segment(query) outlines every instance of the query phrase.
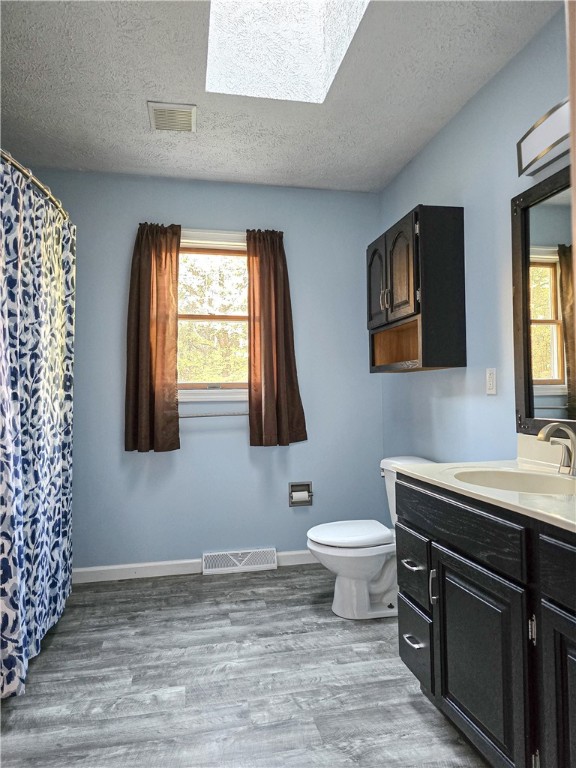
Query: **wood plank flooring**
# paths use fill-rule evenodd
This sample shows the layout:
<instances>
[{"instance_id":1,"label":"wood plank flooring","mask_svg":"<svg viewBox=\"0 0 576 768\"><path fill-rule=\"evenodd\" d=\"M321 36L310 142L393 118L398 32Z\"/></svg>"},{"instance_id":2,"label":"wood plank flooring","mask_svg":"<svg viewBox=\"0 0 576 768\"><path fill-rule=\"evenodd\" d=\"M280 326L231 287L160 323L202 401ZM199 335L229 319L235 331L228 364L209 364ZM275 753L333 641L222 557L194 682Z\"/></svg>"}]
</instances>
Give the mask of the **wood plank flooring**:
<instances>
[{"instance_id":1,"label":"wood plank flooring","mask_svg":"<svg viewBox=\"0 0 576 768\"><path fill-rule=\"evenodd\" d=\"M26 695L2 702L2 764L4 768L390 768L480 768L486 764L423 695L397 655L397 620L345 621L330 612L334 577L318 565L251 573L214 576L184 576L80 585L75 587L62 619L44 640L42 653L30 663Z\"/></svg>"}]
</instances>

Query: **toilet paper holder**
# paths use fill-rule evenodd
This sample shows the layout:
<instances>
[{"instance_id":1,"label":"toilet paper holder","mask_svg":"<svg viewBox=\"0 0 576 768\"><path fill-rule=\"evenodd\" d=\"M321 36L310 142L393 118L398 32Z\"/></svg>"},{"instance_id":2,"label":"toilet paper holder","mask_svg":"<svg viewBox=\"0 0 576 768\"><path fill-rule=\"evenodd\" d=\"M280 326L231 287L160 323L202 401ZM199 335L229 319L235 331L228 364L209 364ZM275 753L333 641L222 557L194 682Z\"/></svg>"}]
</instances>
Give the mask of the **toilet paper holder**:
<instances>
[{"instance_id":1,"label":"toilet paper holder","mask_svg":"<svg viewBox=\"0 0 576 768\"><path fill-rule=\"evenodd\" d=\"M313 494L311 481L306 481L304 482L295 482L289 483L289 506L293 507L306 506L312 505Z\"/></svg>"}]
</instances>

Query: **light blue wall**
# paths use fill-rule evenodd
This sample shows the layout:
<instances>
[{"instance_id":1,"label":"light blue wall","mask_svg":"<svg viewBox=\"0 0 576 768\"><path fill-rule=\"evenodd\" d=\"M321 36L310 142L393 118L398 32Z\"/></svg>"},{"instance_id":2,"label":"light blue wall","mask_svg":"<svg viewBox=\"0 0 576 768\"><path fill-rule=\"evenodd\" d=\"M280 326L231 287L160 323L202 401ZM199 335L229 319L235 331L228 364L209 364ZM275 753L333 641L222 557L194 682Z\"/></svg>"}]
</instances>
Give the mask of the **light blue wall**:
<instances>
[{"instance_id":1,"label":"light blue wall","mask_svg":"<svg viewBox=\"0 0 576 768\"><path fill-rule=\"evenodd\" d=\"M567 95L566 53L564 20L562 11L493 80L489 82L395 179L383 192L379 230L383 231L417 204L464 206L465 212L466 296L468 368L459 370L383 375L384 454L413 453L441 461L484 460L515 457L516 453L513 346L510 199L534 183L528 178L517 178L516 143L532 123ZM485 368L497 367L498 395L485 396Z\"/></svg>"},{"instance_id":2,"label":"light blue wall","mask_svg":"<svg viewBox=\"0 0 576 768\"><path fill-rule=\"evenodd\" d=\"M42 171L42 178L64 202L78 228L74 505L75 567L192 558L207 550L275 545L279 550L303 549L308 526L333 519L387 516L378 465L381 456L411 452L443 461L515 457L516 450L513 383L510 199L532 183L517 177L515 145L528 126L567 94L564 24L560 13L540 35L485 87L379 196L52 171ZM201 419L182 421L182 451L166 454L128 454L123 451L125 321L131 253L138 222L178 223L192 228L238 230L255 227L284 230L292 291L298 371L310 438L307 442L284 448L249 448L246 419ZM418 203L465 207L468 369L424 373L369 375L365 313L365 246ZM287 506L288 481L313 480L314 506L294 511ZM498 396L484 395L484 368L498 368Z\"/></svg>"},{"instance_id":3,"label":"light blue wall","mask_svg":"<svg viewBox=\"0 0 576 768\"><path fill-rule=\"evenodd\" d=\"M381 381L368 371L364 265L366 244L376 235L379 196L80 173L43 170L40 177L59 195L77 226L77 280L74 473L74 566L85 566L193 558L208 550L274 546L280 550L305 549L307 528L332 519L385 516L383 481L378 477L381 454ZM182 450L165 454L125 453L123 447L125 325L131 255L138 224L145 221L180 224L191 228L234 230L265 228L284 230L292 295L297 363L310 440L289 447L249 448L246 418L189 419L181 422ZM312 480L315 493L313 507L288 508L288 481ZM232 403L227 409L244 410L244 403Z\"/></svg>"},{"instance_id":4,"label":"light blue wall","mask_svg":"<svg viewBox=\"0 0 576 768\"><path fill-rule=\"evenodd\" d=\"M572 243L571 218L571 206L542 204L530 208L530 243L534 246L555 246L559 244L564 244L568 245Z\"/></svg>"}]
</instances>

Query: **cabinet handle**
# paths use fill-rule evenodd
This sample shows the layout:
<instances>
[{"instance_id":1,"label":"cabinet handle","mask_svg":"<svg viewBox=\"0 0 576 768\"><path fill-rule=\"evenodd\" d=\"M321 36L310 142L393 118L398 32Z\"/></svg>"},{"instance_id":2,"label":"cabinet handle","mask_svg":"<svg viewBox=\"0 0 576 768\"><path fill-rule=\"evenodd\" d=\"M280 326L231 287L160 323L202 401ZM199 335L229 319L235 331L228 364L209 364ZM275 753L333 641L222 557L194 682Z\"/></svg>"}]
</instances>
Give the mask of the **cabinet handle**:
<instances>
[{"instance_id":1,"label":"cabinet handle","mask_svg":"<svg viewBox=\"0 0 576 768\"><path fill-rule=\"evenodd\" d=\"M420 565L409 559L402 559L401 562L409 571L414 572L420 571L424 570L424 567Z\"/></svg>"},{"instance_id":2,"label":"cabinet handle","mask_svg":"<svg viewBox=\"0 0 576 768\"><path fill-rule=\"evenodd\" d=\"M387 288L384 293L385 301L384 301L386 309L390 309L390 301L391 289Z\"/></svg>"},{"instance_id":3,"label":"cabinet handle","mask_svg":"<svg viewBox=\"0 0 576 768\"><path fill-rule=\"evenodd\" d=\"M438 596L433 595L432 588L433 581L436 577L436 569L431 569L429 576L429 598L431 604L436 604L438 601Z\"/></svg>"},{"instance_id":4,"label":"cabinet handle","mask_svg":"<svg viewBox=\"0 0 576 768\"><path fill-rule=\"evenodd\" d=\"M409 634L403 634L403 638L408 645L417 650L425 647L424 643L418 641L413 635Z\"/></svg>"},{"instance_id":5,"label":"cabinet handle","mask_svg":"<svg viewBox=\"0 0 576 768\"><path fill-rule=\"evenodd\" d=\"M385 290L382 288L380 292L379 302L380 304L380 310L383 311L386 309L386 305L383 301L383 296L385 296Z\"/></svg>"}]
</instances>

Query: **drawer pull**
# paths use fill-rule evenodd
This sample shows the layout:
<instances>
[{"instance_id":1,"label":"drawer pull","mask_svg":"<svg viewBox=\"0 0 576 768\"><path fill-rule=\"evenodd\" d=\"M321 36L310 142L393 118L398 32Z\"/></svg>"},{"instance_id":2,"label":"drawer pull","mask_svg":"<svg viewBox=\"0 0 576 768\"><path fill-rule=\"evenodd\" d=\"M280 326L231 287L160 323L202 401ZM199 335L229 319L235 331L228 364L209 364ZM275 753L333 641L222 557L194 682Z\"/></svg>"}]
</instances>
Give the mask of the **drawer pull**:
<instances>
[{"instance_id":1,"label":"drawer pull","mask_svg":"<svg viewBox=\"0 0 576 768\"><path fill-rule=\"evenodd\" d=\"M413 635L409 634L403 634L403 638L408 645L417 650L425 647L424 643L418 641Z\"/></svg>"},{"instance_id":2,"label":"drawer pull","mask_svg":"<svg viewBox=\"0 0 576 768\"><path fill-rule=\"evenodd\" d=\"M432 587L433 581L436 576L436 569L431 569L429 576L429 598L431 604L436 604L438 601L438 596L433 595Z\"/></svg>"},{"instance_id":3,"label":"drawer pull","mask_svg":"<svg viewBox=\"0 0 576 768\"><path fill-rule=\"evenodd\" d=\"M419 565L412 560L408 559L402 559L401 562L409 571L414 572L420 571L424 570L424 566Z\"/></svg>"}]
</instances>

